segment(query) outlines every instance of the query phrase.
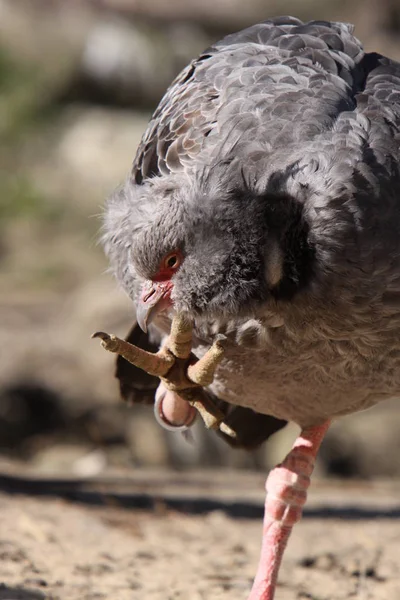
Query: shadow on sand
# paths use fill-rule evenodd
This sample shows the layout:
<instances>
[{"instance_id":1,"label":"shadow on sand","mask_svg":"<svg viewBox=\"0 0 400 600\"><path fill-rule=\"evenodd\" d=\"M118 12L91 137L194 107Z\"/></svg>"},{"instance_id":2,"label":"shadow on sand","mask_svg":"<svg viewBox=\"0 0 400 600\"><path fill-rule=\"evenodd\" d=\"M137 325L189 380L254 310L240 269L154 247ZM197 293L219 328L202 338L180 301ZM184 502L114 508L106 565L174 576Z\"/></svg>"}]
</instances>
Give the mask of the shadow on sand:
<instances>
[{"instance_id":1,"label":"shadow on sand","mask_svg":"<svg viewBox=\"0 0 400 600\"><path fill-rule=\"evenodd\" d=\"M5 585L0 585L0 600L45 600L46 597L45 594L39 591L32 590L15 587L9 587Z\"/></svg>"},{"instance_id":2,"label":"shadow on sand","mask_svg":"<svg viewBox=\"0 0 400 600\"><path fill-rule=\"evenodd\" d=\"M115 491L115 487L121 487L121 482L97 482L102 491L91 489L96 486L96 481L73 479L33 479L10 475L0 475L0 491L7 494L55 497L86 505L99 506L113 505L121 508L153 511L159 509L161 505L176 511L194 515L205 514L215 511L222 511L232 518L261 519L264 512L263 504L250 501L232 501L221 499L199 497L195 495L182 497L178 495L158 493L150 493L133 490L135 483L125 483L126 491ZM350 504L337 506L333 505L305 508L303 518L313 518L359 520L378 518L385 519L400 519L400 506L392 507L362 507ZM0 595L0 600L4 597Z\"/></svg>"}]
</instances>

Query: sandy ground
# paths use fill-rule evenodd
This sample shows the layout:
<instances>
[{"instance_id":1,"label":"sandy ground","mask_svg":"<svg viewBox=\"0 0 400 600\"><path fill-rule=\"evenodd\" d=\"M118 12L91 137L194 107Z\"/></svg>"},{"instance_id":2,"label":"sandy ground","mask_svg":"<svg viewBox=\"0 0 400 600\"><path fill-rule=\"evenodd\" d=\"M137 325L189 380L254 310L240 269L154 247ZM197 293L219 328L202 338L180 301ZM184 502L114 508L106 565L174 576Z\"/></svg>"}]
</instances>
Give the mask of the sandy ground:
<instances>
[{"instance_id":1,"label":"sandy ground","mask_svg":"<svg viewBox=\"0 0 400 600\"><path fill-rule=\"evenodd\" d=\"M263 485L260 475L204 472L185 474L140 471L126 475L120 474L92 481L41 479L0 475L0 594L0 600L36 600L47 599L78 600L173 600L245 600L255 572L260 543ZM349 484L315 481L303 521L296 527L289 544L280 577L276 600L326 600L353 599L396 600L400 598L400 533L399 486L389 482Z\"/></svg>"}]
</instances>

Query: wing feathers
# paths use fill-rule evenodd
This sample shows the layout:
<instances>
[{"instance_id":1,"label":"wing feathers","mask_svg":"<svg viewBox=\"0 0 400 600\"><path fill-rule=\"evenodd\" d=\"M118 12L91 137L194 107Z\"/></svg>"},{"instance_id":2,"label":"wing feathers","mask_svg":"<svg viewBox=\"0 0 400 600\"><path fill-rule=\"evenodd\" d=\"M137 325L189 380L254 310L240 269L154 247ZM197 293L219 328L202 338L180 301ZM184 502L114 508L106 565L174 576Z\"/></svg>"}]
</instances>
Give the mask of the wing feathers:
<instances>
[{"instance_id":1,"label":"wing feathers","mask_svg":"<svg viewBox=\"0 0 400 600\"><path fill-rule=\"evenodd\" d=\"M132 176L139 185L145 178L189 168L203 149L215 154L215 147L222 137L226 148L226 137L223 130L229 120L234 119L237 129L230 127L235 141L239 133L251 138L257 135L270 144L286 144L290 139L290 129L294 141L305 135L307 140L331 126L339 112L353 106L353 92L358 78L357 65L364 56L359 42L352 36L350 25L317 21L306 24L292 17L283 17L265 22L229 36L214 45L187 66L172 84L161 101L144 135L133 165ZM209 136L212 131L218 135Z\"/></svg>"}]
</instances>

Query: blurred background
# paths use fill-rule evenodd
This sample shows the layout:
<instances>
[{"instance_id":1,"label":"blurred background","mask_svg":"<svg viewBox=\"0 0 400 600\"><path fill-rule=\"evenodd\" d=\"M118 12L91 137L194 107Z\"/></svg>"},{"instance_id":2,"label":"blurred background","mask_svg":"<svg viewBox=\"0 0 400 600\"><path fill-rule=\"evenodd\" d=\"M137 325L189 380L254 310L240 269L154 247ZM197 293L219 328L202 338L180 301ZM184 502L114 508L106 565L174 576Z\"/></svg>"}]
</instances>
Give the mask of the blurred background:
<instances>
[{"instance_id":1,"label":"blurred background","mask_svg":"<svg viewBox=\"0 0 400 600\"><path fill-rule=\"evenodd\" d=\"M21 0L0 0L0 464L5 468L29 468L38 473L96 475L108 468L223 466L264 470L282 457L295 433L287 429L254 454L233 450L198 424L191 444L180 435L165 432L156 425L149 407L128 408L119 401L113 358L89 337L99 329L125 336L132 322L132 307L106 270L106 261L97 242L102 206L107 195L127 174L137 146L149 118L170 81L196 54L223 35L278 14L292 14L306 20L314 18L350 21L356 25L356 33L369 51L375 50L400 60L400 2L394 0L252 0L236 0ZM343 420L332 428L321 454L320 474L367 478L400 475L400 412L395 401Z\"/></svg>"}]
</instances>

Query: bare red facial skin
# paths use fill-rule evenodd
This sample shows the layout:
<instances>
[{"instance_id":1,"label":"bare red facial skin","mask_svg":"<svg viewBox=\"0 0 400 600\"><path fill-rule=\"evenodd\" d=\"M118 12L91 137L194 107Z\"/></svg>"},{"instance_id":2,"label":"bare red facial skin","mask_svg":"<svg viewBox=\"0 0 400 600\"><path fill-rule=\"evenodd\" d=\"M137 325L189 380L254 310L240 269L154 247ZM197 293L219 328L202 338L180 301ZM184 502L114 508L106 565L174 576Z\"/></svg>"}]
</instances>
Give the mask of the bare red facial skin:
<instances>
[{"instance_id":1,"label":"bare red facial skin","mask_svg":"<svg viewBox=\"0 0 400 600\"><path fill-rule=\"evenodd\" d=\"M157 312L166 308L172 303L170 295L171 296L173 285L172 281L168 280L160 280L159 282L153 281L147 282L144 284L140 298L140 303L141 303L151 308L157 307Z\"/></svg>"},{"instance_id":2,"label":"bare red facial skin","mask_svg":"<svg viewBox=\"0 0 400 600\"><path fill-rule=\"evenodd\" d=\"M171 294L173 287L172 277L176 272L182 261L182 253L178 250L170 253L164 257L160 265L159 271L148 281L143 286L137 309L137 322L143 331L147 332L147 326L155 317L159 313L168 309L172 306Z\"/></svg>"},{"instance_id":3,"label":"bare red facial skin","mask_svg":"<svg viewBox=\"0 0 400 600\"><path fill-rule=\"evenodd\" d=\"M175 250L167 254L162 260L158 272L151 278L153 282L160 282L169 281L179 268L182 262L183 258L182 254L180 250Z\"/></svg>"}]
</instances>

